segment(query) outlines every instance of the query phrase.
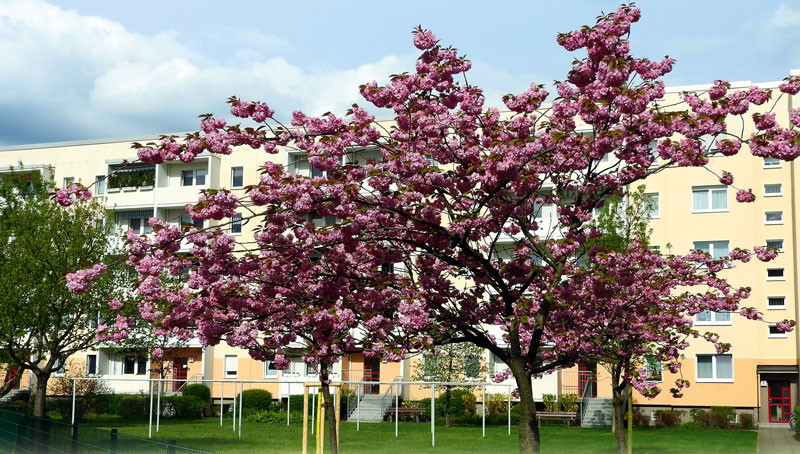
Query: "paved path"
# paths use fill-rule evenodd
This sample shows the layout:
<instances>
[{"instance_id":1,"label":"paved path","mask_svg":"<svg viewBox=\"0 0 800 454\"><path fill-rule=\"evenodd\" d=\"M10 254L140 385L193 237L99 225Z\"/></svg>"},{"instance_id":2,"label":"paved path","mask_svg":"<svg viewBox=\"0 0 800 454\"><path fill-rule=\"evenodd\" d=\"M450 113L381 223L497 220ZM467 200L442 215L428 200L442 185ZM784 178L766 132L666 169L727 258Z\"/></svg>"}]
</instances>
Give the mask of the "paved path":
<instances>
[{"instance_id":1,"label":"paved path","mask_svg":"<svg viewBox=\"0 0 800 454\"><path fill-rule=\"evenodd\" d=\"M800 443L794 437L794 433L786 427L760 427L758 430L757 454L800 454Z\"/></svg>"}]
</instances>

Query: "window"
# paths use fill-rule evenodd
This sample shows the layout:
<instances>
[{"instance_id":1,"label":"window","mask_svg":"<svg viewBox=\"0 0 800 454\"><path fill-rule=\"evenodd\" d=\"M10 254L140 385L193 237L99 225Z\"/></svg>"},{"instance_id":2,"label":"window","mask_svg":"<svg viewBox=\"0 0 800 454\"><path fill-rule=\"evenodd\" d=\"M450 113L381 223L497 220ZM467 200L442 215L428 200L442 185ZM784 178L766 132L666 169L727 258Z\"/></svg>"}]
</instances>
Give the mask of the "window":
<instances>
[{"instance_id":1,"label":"window","mask_svg":"<svg viewBox=\"0 0 800 454\"><path fill-rule=\"evenodd\" d=\"M696 355L696 362L697 366L696 373L696 381L701 382L733 382L733 366L732 355L728 354L720 355Z\"/></svg>"},{"instance_id":2,"label":"window","mask_svg":"<svg viewBox=\"0 0 800 454\"><path fill-rule=\"evenodd\" d=\"M63 188L67 188L68 187L74 183L74 177L65 177L63 180Z\"/></svg>"},{"instance_id":3,"label":"window","mask_svg":"<svg viewBox=\"0 0 800 454\"><path fill-rule=\"evenodd\" d=\"M717 212L728 211L727 190L726 186L716 186L712 187L692 187L692 198L693 202L692 207L692 212Z\"/></svg>"},{"instance_id":4,"label":"window","mask_svg":"<svg viewBox=\"0 0 800 454\"><path fill-rule=\"evenodd\" d=\"M659 157L658 148L658 140L654 140L650 141L647 147L653 159L653 165L655 165L658 161Z\"/></svg>"},{"instance_id":5,"label":"window","mask_svg":"<svg viewBox=\"0 0 800 454\"><path fill-rule=\"evenodd\" d=\"M190 186L194 185L201 186L206 184L206 169L197 169L195 170L186 170L182 171L182 177L181 181L182 186Z\"/></svg>"},{"instance_id":6,"label":"window","mask_svg":"<svg viewBox=\"0 0 800 454\"><path fill-rule=\"evenodd\" d=\"M780 330L779 330L775 324L772 324L768 325L768 338L787 338L787 333Z\"/></svg>"},{"instance_id":7,"label":"window","mask_svg":"<svg viewBox=\"0 0 800 454\"><path fill-rule=\"evenodd\" d=\"M772 184L764 184L764 197L774 197L782 195L782 184L778 183Z\"/></svg>"},{"instance_id":8,"label":"window","mask_svg":"<svg viewBox=\"0 0 800 454\"><path fill-rule=\"evenodd\" d=\"M200 220L194 220L187 214L181 216L180 222L181 226L181 229L188 227L194 227L201 230L204 226L204 221Z\"/></svg>"},{"instance_id":9,"label":"window","mask_svg":"<svg viewBox=\"0 0 800 454\"><path fill-rule=\"evenodd\" d=\"M712 311L706 310L695 315L695 320L697 325L732 325L731 317L731 313L724 311Z\"/></svg>"},{"instance_id":10,"label":"window","mask_svg":"<svg viewBox=\"0 0 800 454\"><path fill-rule=\"evenodd\" d=\"M599 162L603 162L604 163L609 162L610 156L609 152L608 154L607 152L600 160Z\"/></svg>"},{"instance_id":11,"label":"window","mask_svg":"<svg viewBox=\"0 0 800 454\"><path fill-rule=\"evenodd\" d=\"M661 254L661 250L660 245L650 245L649 247L651 251L655 253L660 255Z\"/></svg>"},{"instance_id":12,"label":"window","mask_svg":"<svg viewBox=\"0 0 800 454\"><path fill-rule=\"evenodd\" d=\"M242 231L242 214L238 213L231 218L230 233L235 234L240 234Z\"/></svg>"},{"instance_id":13,"label":"window","mask_svg":"<svg viewBox=\"0 0 800 454\"><path fill-rule=\"evenodd\" d=\"M786 309L785 300L785 296L767 296L767 309L777 310L778 309Z\"/></svg>"},{"instance_id":14,"label":"window","mask_svg":"<svg viewBox=\"0 0 800 454\"><path fill-rule=\"evenodd\" d=\"M134 354L128 354L123 357L123 374L128 375L145 375L147 368L147 360L143 356Z\"/></svg>"},{"instance_id":15,"label":"window","mask_svg":"<svg viewBox=\"0 0 800 454\"><path fill-rule=\"evenodd\" d=\"M98 175L95 180L96 182L96 189L95 191L96 195L104 195L106 192L106 176L104 175Z\"/></svg>"},{"instance_id":16,"label":"window","mask_svg":"<svg viewBox=\"0 0 800 454\"><path fill-rule=\"evenodd\" d=\"M763 157L763 168L779 168L783 165L780 159L774 158L765 157L764 159Z\"/></svg>"},{"instance_id":17,"label":"window","mask_svg":"<svg viewBox=\"0 0 800 454\"><path fill-rule=\"evenodd\" d=\"M723 241L695 241L693 244L695 250L699 250L708 254L716 261L729 254L729 241L725 240Z\"/></svg>"},{"instance_id":18,"label":"window","mask_svg":"<svg viewBox=\"0 0 800 454\"><path fill-rule=\"evenodd\" d=\"M662 382L663 378L662 374L663 372L663 368L661 360L657 356L646 356L645 365L647 377L646 380L652 382Z\"/></svg>"},{"instance_id":19,"label":"window","mask_svg":"<svg viewBox=\"0 0 800 454\"><path fill-rule=\"evenodd\" d=\"M768 268L767 271L767 280L785 280L784 272L784 268Z\"/></svg>"},{"instance_id":20,"label":"window","mask_svg":"<svg viewBox=\"0 0 800 454\"><path fill-rule=\"evenodd\" d=\"M243 187L243 167L231 167L231 188L239 188Z\"/></svg>"},{"instance_id":21,"label":"window","mask_svg":"<svg viewBox=\"0 0 800 454\"><path fill-rule=\"evenodd\" d=\"M273 361L265 361L264 366L264 378L273 378L278 376L278 370L277 370Z\"/></svg>"},{"instance_id":22,"label":"window","mask_svg":"<svg viewBox=\"0 0 800 454\"><path fill-rule=\"evenodd\" d=\"M97 354L91 354L86 356L86 369L85 371L87 375L97 375Z\"/></svg>"},{"instance_id":23,"label":"window","mask_svg":"<svg viewBox=\"0 0 800 454\"><path fill-rule=\"evenodd\" d=\"M783 215L782 211L773 211L769 212L765 212L765 224L783 224Z\"/></svg>"},{"instance_id":24,"label":"window","mask_svg":"<svg viewBox=\"0 0 800 454\"><path fill-rule=\"evenodd\" d=\"M236 378L238 374L238 360L237 355L225 355L224 360L224 378Z\"/></svg>"},{"instance_id":25,"label":"window","mask_svg":"<svg viewBox=\"0 0 800 454\"><path fill-rule=\"evenodd\" d=\"M660 216L659 193L644 193L645 201L645 207L647 214L650 218L659 218Z\"/></svg>"},{"instance_id":26,"label":"window","mask_svg":"<svg viewBox=\"0 0 800 454\"><path fill-rule=\"evenodd\" d=\"M778 252L782 252L784 251L783 244L783 239L769 239L771 240L766 240L766 247L774 249L778 251Z\"/></svg>"},{"instance_id":27,"label":"window","mask_svg":"<svg viewBox=\"0 0 800 454\"><path fill-rule=\"evenodd\" d=\"M53 367L54 375L58 377L62 377L66 375L66 362L61 360L57 360L54 365Z\"/></svg>"},{"instance_id":28,"label":"window","mask_svg":"<svg viewBox=\"0 0 800 454\"><path fill-rule=\"evenodd\" d=\"M654 410L651 410L650 415L650 420L653 421L657 421L658 419L658 412Z\"/></svg>"},{"instance_id":29,"label":"window","mask_svg":"<svg viewBox=\"0 0 800 454\"><path fill-rule=\"evenodd\" d=\"M716 140L713 135L707 134L703 134L699 139L701 142L703 151L709 156L713 156L717 153L717 149Z\"/></svg>"},{"instance_id":30,"label":"window","mask_svg":"<svg viewBox=\"0 0 800 454\"><path fill-rule=\"evenodd\" d=\"M139 235L143 234L147 234L152 232L152 227L148 223L148 218L133 218L129 220L129 229L134 231L133 232Z\"/></svg>"}]
</instances>

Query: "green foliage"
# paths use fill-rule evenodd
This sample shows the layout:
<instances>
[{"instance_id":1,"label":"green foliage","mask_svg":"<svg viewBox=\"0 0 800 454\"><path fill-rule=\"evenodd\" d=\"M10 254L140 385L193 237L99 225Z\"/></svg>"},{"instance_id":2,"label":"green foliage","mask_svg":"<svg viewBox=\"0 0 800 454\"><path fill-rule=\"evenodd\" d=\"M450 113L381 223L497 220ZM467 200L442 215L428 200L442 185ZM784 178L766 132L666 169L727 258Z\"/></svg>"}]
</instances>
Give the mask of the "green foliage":
<instances>
[{"instance_id":1,"label":"green foliage","mask_svg":"<svg viewBox=\"0 0 800 454\"><path fill-rule=\"evenodd\" d=\"M304 395L292 395L289 397L290 405L290 411L302 411L304 403ZM309 393L309 406L311 406L313 397ZM320 399L322 395L320 392L316 397L316 399Z\"/></svg>"},{"instance_id":2,"label":"green foliage","mask_svg":"<svg viewBox=\"0 0 800 454\"><path fill-rule=\"evenodd\" d=\"M507 407L508 405L507 396L502 394L496 393L492 393L487 395L486 400L487 412L487 416L501 415L505 415L508 409Z\"/></svg>"},{"instance_id":3,"label":"green foliage","mask_svg":"<svg viewBox=\"0 0 800 454\"><path fill-rule=\"evenodd\" d=\"M104 407L102 406L105 402L103 397L110 394L110 388L101 380L76 380L74 390L76 396L74 409L76 421L82 421L89 413L98 414L104 412ZM83 377L83 373L77 374L69 371L64 376L51 379L50 384L50 393L59 396L71 396L73 392L73 378ZM73 406L71 397L56 399L49 407L56 410L64 420L71 420Z\"/></svg>"},{"instance_id":4,"label":"green foliage","mask_svg":"<svg viewBox=\"0 0 800 454\"><path fill-rule=\"evenodd\" d=\"M155 181L155 171L143 171L141 172L134 172L114 173L108 177L108 188L134 187L134 188L146 186L153 186Z\"/></svg>"},{"instance_id":5,"label":"green foliage","mask_svg":"<svg viewBox=\"0 0 800 454\"><path fill-rule=\"evenodd\" d=\"M469 378L482 378L485 373L485 368L481 362L483 351L480 347L466 343L442 345L437 348L438 355L431 352L423 353L421 362L414 369L412 373L412 379L418 381L457 382L462 382Z\"/></svg>"},{"instance_id":6,"label":"green foliage","mask_svg":"<svg viewBox=\"0 0 800 454\"><path fill-rule=\"evenodd\" d=\"M476 415L476 398L474 394L470 393L466 393L461 395L461 399L464 405L464 415L467 416Z\"/></svg>"},{"instance_id":7,"label":"green foliage","mask_svg":"<svg viewBox=\"0 0 800 454\"><path fill-rule=\"evenodd\" d=\"M242 408L245 409L249 409L267 411L273 407L272 395L269 391L261 389L250 389L240 393L237 397L237 402L243 395ZM302 398L299 407L292 407L295 409L302 409L302 400L303 396L296 396Z\"/></svg>"},{"instance_id":8,"label":"green foliage","mask_svg":"<svg viewBox=\"0 0 800 454\"><path fill-rule=\"evenodd\" d=\"M735 421L736 413L734 407L720 406L712 406L710 408L708 420L708 425L713 428L724 429L730 428L733 421Z\"/></svg>"},{"instance_id":9,"label":"green foliage","mask_svg":"<svg viewBox=\"0 0 800 454\"><path fill-rule=\"evenodd\" d=\"M257 410L249 414L244 418L246 421L258 423L286 423L286 411ZM301 411L291 411L289 417L291 424L295 424L302 423L303 415Z\"/></svg>"},{"instance_id":10,"label":"green foliage","mask_svg":"<svg viewBox=\"0 0 800 454\"><path fill-rule=\"evenodd\" d=\"M196 384L190 384L184 387L182 391L182 396L192 396L196 397L205 403L209 403L211 400L211 392L208 386L198 383ZM245 399L245 404L247 401Z\"/></svg>"},{"instance_id":11,"label":"green foliage","mask_svg":"<svg viewBox=\"0 0 800 454\"><path fill-rule=\"evenodd\" d=\"M619 196L610 197L599 211L599 215L591 221L590 225L594 226L603 233L602 237L590 239L585 244L586 249L596 246L601 246L613 251L621 252L627 250L628 246L634 239L638 238L647 243L653 228L649 227L649 214L654 207L653 201L645 194L646 186L642 185L627 193L627 200Z\"/></svg>"},{"instance_id":12,"label":"green foliage","mask_svg":"<svg viewBox=\"0 0 800 454\"><path fill-rule=\"evenodd\" d=\"M573 412L578 410L578 398L577 394L560 394L557 400L559 411Z\"/></svg>"},{"instance_id":13,"label":"green foliage","mask_svg":"<svg viewBox=\"0 0 800 454\"><path fill-rule=\"evenodd\" d=\"M176 418L189 419L199 418L202 417L203 407L205 402L194 396L176 396L175 409L175 414Z\"/></svg>"},{"instance_id":14,"label":"green foliage","mask_svg":"<svg viewBox=\"0 0 800 454\"><path fill-rule=\"evenodd\" d=\"M683 412L676 410L661 410L656 412L657 416L656 427L662 427L671 428L676 427L680 425L681 416Z\"/></svg>"},{"instance_id":15,"label":"green foliage","mask_svg":"<svg viewBox=\"0 0 800 454\"><path fill-rule=\"evenodd\" d=\"M125 419L142 419L147 417L149 409L149 400L144 396L137 395L133 396L124 396L121 398L119 415Z\"/></svg>"},{"instance_id":16,"label":"green foliage","mask_svg":"<svg viewBox=\"0 0 800 454\"><path fill-rule=\"evenodd\" d=\"M546 412L554 412L558 411L559 404L558 406L557 396L552 394L543 394L543 402Z\"/></svg>"},{"instance_id":17,"label":"green foliage","mask_svg":"<svg viewBox=\"0 0 800 454\"><path fill-rule=\"evenodd\" d=\"M755 424L753 415L749 413L743 413L739 415L740 425L741 429L751 430L755 428Z\"/></svg>"},{"instance_id":18,"label":"green foliage","mask_svg":"<svg viewBox=\"0 0 800 454\"><path fill-rule=\"evenodd\" d=\"M798 423L795 419L795 427L796 435L800 437L800 423ZM800 415L800 406L795 406L793 409L793 413L795 416Z\"/></svg>"}]
</instances>

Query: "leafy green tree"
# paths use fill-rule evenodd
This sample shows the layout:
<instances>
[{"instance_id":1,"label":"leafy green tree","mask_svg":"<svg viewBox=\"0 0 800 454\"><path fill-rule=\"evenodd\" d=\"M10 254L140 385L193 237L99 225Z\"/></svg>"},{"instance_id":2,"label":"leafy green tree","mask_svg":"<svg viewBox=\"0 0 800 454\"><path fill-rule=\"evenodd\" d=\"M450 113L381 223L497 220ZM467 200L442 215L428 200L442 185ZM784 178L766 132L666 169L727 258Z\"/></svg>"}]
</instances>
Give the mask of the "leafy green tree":
<instances>
[{"instance_id":1,"label":"leafy green tree","mask_svg":"<svg viewBox=\"0 0 800 454\"><path fill-rule=\"evenodd\" d=\"M108 301L123 294L125 270L120 267L101 274L87 291L79 293L65 284L68 273L100 273L98 266L83 270L94 263L120 263L117 250L121 245L106 211L99 200L92 200L66 208L60 207L51 199L52 181L42 178L40 173L13 169L0 178L0 306L0 349L12 362L24 370L29 370L36 380L32 395L34 416L44 416L47 387L51 375L67 364L67 359L76 352L98 345L95 330L99 323L109 322L112 316Z\"/></svg>"},{"instance_id":2,"label":"leafy green tree","mask_svg":"<svg viewBox=\"0 0 800 454\"><path fill-rule=\"evenodd\" d=\"M472 389L467 380L472 379L482 379L486 369L481 363L481 356L484 350L472 344L459 343L440 346L435 352L427 352L422 355L422 359L413 372L413 379L417 381L431 381L448 383L443 386L445 390L445 426L450 428L451 391L457 389ZM465 383L462 385L452 383Z\"/></svg>"}]
</instances>

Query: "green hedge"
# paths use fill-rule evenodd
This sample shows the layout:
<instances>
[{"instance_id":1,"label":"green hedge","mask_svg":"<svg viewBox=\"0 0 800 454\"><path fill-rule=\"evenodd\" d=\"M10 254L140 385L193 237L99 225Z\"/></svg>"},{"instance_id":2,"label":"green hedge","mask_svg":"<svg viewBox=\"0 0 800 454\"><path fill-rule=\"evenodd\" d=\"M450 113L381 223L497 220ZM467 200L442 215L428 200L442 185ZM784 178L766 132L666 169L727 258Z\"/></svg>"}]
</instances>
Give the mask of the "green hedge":
<instances>
[{"instance_id":1,"label":"green hedge","mask_svg":"<svg viewBox=\"0 0 800 454\"><path fill-rule=\"evenodd\" d=\"M243 397L242 403L241 403L243 410L254 410L269 411L273 406L272 395L269 391L261 389L251 389L244 391L237 396L237 401ZM302 402L299 408L302 409Z\"/></svg>"},{"instance_id":2,"label":"green hedge","mask_svg":"<svg viewBox=\"0 0 800 454\"><path fill-rule=\"evenodd\" d=\"M800 425L796 419L794 423L797 436L800 436ZM793 413L795 416L800 415L800 406L795 406L793 410Z\"/></svg>"},{"instance_id":3,"label":"green hedge","mask_svg":"<svg viewBox=\"0 0 800 454\"><path fill-rule=\"evenodd\" d=\"M191 396L195 397L199 399L205 403L209 403L211 400L211 393L210 388L203 384L198 383L194 384L190 384L184 387L182 391L182 396Z\"/></svg>"},{"instance_id":4,"label":"green hedge","mask_svg":"<svg viewBox=\"0 0 800 454\"><path fill-rule=\"evenodd\" d=\"M194 396L177 395L173 396L161 396L161 417L173 417L187 419L198 418L202 416L203 406L207 403L202 400ZM150 400L149 396L139 395L122 396L120 400L119 410L116 414L126 419L147 419L150 408ZM154 408L157 403L157 399L154 395L153 400Z\"/></svg>"}]
</instances>

